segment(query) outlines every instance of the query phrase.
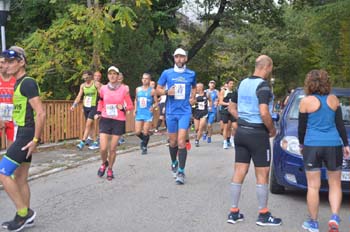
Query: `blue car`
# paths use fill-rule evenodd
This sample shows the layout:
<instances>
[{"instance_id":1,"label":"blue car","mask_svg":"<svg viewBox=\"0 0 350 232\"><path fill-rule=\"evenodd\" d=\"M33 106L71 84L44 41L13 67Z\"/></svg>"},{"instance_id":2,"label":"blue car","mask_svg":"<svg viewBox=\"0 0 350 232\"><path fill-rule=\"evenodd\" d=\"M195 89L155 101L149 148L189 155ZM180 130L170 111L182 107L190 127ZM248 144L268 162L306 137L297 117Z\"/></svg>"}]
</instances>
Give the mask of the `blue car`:
<instances>
[{"instance_id":1,"label":"blue car","mask_svg":"<svg viewBox=\"0 0 350 232\"><path fill-rule=\"evenodd\" d=\"M271 193L279 194L284 193L286 188L307 190L307 182L303 162L303 157L299 150L298 131L298 120L300 100L305 96L305 94L302 88L297 88L290 96L287 104L281 114L279 124L279 129L276 136L273 141L273 161L271 166L270 185L270 189ZM350 136L350 89L340 88L333 88L331 93L338 97L342 108L343 118L349 140ZM342 189L344 193L350 193L350 160L343 160L342 178ZM327 174L326 169L323 167L321 171L321 187L320 191L324 192L328 191Z\"/></svg>"}]
</instances>

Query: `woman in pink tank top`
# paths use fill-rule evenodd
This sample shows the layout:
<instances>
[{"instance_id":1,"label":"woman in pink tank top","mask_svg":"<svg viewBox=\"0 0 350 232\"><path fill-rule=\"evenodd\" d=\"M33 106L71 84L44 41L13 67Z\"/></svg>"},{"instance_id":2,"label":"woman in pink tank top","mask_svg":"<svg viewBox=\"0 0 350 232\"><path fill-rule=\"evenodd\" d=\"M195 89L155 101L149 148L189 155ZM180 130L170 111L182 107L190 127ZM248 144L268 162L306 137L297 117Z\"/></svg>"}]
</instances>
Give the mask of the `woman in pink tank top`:
<instances>
[{"instance_id":1,"label":"woman in pink tank top","mask_svg":"<svg viewBox=\"0 0 350 232\"><path fill-rule=\"evenodd\" d=\"M129 92L129 87L122 83L122 78L119 74L119 69L112 65L108 70L108 75L109 83L102 86L99 93L100 97L97 110L97 117L101 118L99 123L100 143L100 153L102 161L102 165L98 170L98 176L102 178L107 168L107 179L111 181L114 177L112 168L115 162L118 143L119 138L125 133L126 110L127 111L133 110L133 104ZM109 147L107 142L111 139Z\"/></svg>"}]
</instances>

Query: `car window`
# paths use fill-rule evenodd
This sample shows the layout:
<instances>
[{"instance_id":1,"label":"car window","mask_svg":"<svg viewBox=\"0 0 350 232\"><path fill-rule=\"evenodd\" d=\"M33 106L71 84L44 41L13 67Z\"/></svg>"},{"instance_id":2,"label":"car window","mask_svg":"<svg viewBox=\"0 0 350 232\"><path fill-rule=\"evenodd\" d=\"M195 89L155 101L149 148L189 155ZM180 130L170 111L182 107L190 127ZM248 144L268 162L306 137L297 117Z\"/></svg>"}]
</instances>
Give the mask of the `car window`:
<instances>
[{"instance_id":1,"label":"car window","mask_svg":"<svg viewBox=\"0 0 350 232\"><path fill-rule=\"evenodd\" d=\"M343 119L345 124L350 125L350 96L340 96L339 98L338 96L340 104L342 111Z\"/></svg>"},{"instance_id":2,"label":"car window","mask_svg":"<svg viewBox=\"0 0 350 232\"><path fill-rule=\"evenodd\" d=\"M299 106L301 99L306 95L298 95L293 98L293 102L291 102L291 106L289 111L288 114L288 118L293 120L297 120L299 115Z\"/></svg>"},{"instance_id":3,"label":"car window","mask_svg":"<svg viewBox=\"0 0 350 232\"><path fill-rule=\"evenodd\" d=\"M343 119L345 124L350 125L350 96L337 96L339 100L342 111ZM299 115L299 106L301 99L306 95L299 95L294 97L292 104L288 113L288 118L292 120L297 120Z\"/></svg>"}]
</instances>

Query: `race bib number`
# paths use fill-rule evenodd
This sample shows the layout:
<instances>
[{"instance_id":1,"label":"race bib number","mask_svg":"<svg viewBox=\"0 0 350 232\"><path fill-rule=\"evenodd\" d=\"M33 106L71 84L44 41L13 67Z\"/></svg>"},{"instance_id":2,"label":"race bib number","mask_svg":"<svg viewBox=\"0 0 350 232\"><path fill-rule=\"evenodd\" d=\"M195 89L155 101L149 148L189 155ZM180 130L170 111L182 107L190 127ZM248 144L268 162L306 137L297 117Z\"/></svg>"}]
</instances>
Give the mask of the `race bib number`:
<instances>
[{"instance_id":1,"label":"race bib number","mask_svg":"<svg viewBox=\"0 0 350 232\"><path fill-rule=\"evenodd\" d=\"M84 106L87 107L91 107L92 105L92 97L90 96L85 96L84 99Z\"/></svg>"},{"instance_id":2,"label":"race bib number","mask_svg":"<svg viewBox=\"0 0 350 232\"><path fill-rule=\"evenodd\" d=\"M204 110L205 108L205 102L198 102L198 109L200 110Z\"/></svg>"},{"instance_id":3,"label":"race bib number","mask_svg":"<svg viewBox=\"0 0 350 232\"><path fill-rule=\"evenodd\" d=\"M12 121L13 109L13 104L4 103L0 103L0 116L3 121Z\"/></svg>"},{"instance_id":4,"label":"race bib number","mask_svg":"<svg viewBox=\"0 0 350 232\"><path fill-rule=\"evenodd\" d=\"M185 84L177 84L173 85L175 86L175 99L179 100L183 100L185 99L186 91Z\"/></svg>"},{"instance_id":5,"label":"race bib number","mask_svg":"<svg viewBox=\"0 0 350 232\"><path fill-rule=\"evenodd\" d=\"M118 115L118 109L116 104L106 104L106 110L107 116L113 117L117 117Z\"/></svg>"},{"instance_id":6,"label":"race bib number","mask_svg":"<svg viewBox=\"0 0 350 232\"><path fill-rule=\"evenodd\" d=\"M147 98L145 97L141 97L140 96L139 101L140 108L146 108L147 106Z\"/></svg>"}]
</instances>

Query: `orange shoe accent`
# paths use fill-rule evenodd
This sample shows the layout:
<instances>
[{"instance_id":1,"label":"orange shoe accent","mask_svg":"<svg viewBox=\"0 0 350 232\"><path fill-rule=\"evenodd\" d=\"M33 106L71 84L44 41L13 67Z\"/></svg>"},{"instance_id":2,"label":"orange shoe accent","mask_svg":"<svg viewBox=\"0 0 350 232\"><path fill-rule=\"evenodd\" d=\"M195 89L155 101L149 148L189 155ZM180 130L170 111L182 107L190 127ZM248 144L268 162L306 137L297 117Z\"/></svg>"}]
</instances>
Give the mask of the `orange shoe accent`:
<instances>
[{"instance_id":1,"label":"orange shoe accent","mask_svg":"<svg viewBox=\"0 0 350 232\"><path fill-rule=\"evenodd\" d=\"M230 210L230 212L235 213L239 212L239 208L233 208L233 206Z\"/></svg>"},{"instance_id":2,"label":"orange shoe accent","mask_svg":"<svg viewBox=\"0 0 350 232\"><path fill-rule=\"evenodd\" d=\"M187 151L191 150L191 144L189 140L187 143L186 141L186 149Z\"/></svg>"},{"instance_id":3,"label":"orange shoe accent","mask_svg":"<svg viewBox=\"0 0 350 232\"><path fill-rule=\"evenodd\" d=\"M260 210L259 209L259 213L264 214L268 212L269 212L268 208L264 208Z\"/></svg>"}]
</instances>

